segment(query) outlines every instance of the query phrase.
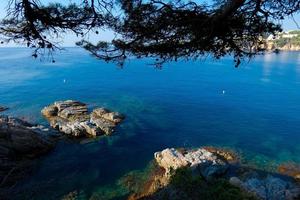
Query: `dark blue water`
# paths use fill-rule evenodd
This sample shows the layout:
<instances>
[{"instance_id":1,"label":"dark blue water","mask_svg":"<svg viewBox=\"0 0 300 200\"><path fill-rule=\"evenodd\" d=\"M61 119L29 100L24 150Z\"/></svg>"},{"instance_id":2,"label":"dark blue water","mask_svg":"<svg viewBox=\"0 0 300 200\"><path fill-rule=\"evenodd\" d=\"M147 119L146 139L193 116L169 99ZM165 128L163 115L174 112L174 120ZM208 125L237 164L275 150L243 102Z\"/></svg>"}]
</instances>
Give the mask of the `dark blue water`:
<instances>
[{"instance_id":1,"label":"dark blue water","mask_svg":"<svg viewBox=\"0 0 300 200\"><path fill-rule=\"evenodd\" d=\"M16 186L16 193L18 197L34 199L57 199L70 192L77 191L82 199L111 199L119 196L126 195L127 191L118 185L118 179L129 171L143 169L153 157L153 153L167 147L197 147L203 145L213 145L231 148L240 152L249 163L254 163L263 167L288 162L300 162L300 52L262 55L235 69L231 58L226 58L219 61L208 59L204 61L171 63L158 70L149 65L152 61L142 60L131 60L123 70L112 64L106 64L89 56L83 49L70 49L55 56L57 62L53 64L46 59L42 61L32 59L27 49L14 49L0 49L0 104L11 107L7 114L26 118L30 121L46 124L39 112L43 107L57 100L73 99L88 103L90 107L104 106L127 115L126 120L111 137L103 137L87 141L60 141L54 151L39 161L32 176Z\"/></svg>"}]
</instances>

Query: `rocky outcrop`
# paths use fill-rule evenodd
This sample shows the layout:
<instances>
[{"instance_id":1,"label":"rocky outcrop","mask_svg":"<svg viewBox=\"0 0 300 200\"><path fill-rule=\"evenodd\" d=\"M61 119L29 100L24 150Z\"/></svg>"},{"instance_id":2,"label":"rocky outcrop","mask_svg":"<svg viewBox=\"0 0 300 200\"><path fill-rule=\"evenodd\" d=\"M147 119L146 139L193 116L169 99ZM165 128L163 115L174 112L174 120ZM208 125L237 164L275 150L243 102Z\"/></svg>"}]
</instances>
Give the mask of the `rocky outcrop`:
<instances>
[{"instance_id":1,"label":"rocky outcrop","mask_svg":"<svg viewBox=\"0 0 300 200\"><path fill-rule=\"evenodd\" d=\"M298 45L291 44L287 44L287 45L282 46L284 47L279 48L279 50L286 51L299 51L300 50L300 46Z\"/></svg>"},{"instance_id":2,"label":"rocky outcrop","mask_svg":"<svg viewBox=\"0 0 300 200\"><path fill-rule=\"evenodd\" d=\"M267 50L268 51L280 50L281 51L298 51L300 50L300 46L298 45L289 43L282 46L275 45L277 44L273 42L275 41L266 41L266 42L263 46L263 48Z\"/></svg>"},{"instance_id":3,"label":"rocky outcrop","mask_svg":"<svg viewBox=\"0 0 300 200\"><path fill-rule=\"evenodd\" d=\"M23 177L25 171L29 169L28 167L32 162L33 159L37 157L50 151L53 147L53 143L46 139L45 135L51 132L50 130L42 126L35 126L20 119L15 118L6 116L0 116L0 187L14 184L18 180Z\"/></svg>"},{"instance_id":4,"label":"rocky outcrop","mask_svg":"<svg viewBox=\"0 0 300 200\"><path fill-rule=\"evenodd\" d=\"M202 185L197 190L213 187L215 183L218 187L222 187L230 188L234 191L239 190L239 194L248 198L247 199L278 200L286 200L299 199L300 195L300 189L299 184L290 177L292 175L297 181L298 167L290 167L284 166L284 170L289 176L283 176L282 174L277 174L256 169L250 168L238 162L239 160L237 154L231 151L227 151L223 149L211 147L204 147L192 150L184 149L179 149L169 148L154 154L155 162L157 166L154 170L150 171L150 175L145 182L137 187L131 176L124 178L126 184L135 188L142 188L142 190L135 190L129 199L133 200L156 199L187 199L184 195L201 194L205 193L205 191L196 192L194 193L190 191L191 185L187 185L187 188L181 188L185 185L178 187L171 181L194 183L199 183L193 178L202 177L197 181L202 181ZM186 170L191 170L192 174L191 181L187 181L186 177L182 178L182 174L173 179L179 169ZM216 184L224 181L228 184ZM235 199L243 199L245 198L232 198ZM182 180L177 179L181 176ZM233 191L232 195L237 194ZM187 194L188 191L192 194Z\"/></svg>"},{"instance_id":5,"label":"rocky outcrop","mask_svg":"<svg viewBox=\"0 0 300 200\"><path fill-rule=\"evenodd\" d=\"M250 177L246 178L245 177L243 181L236 177L231 177L230 179L230 183L250 193L252 193L260 199L267 200L291 200L296 199L299 197L300 191L299 187L298 187L290 182L282 179L278 177L275 177L271 175L266 176L268 177Z\"/></svg>"},{"instance_id":6,"label":"rocky outcrop","mask_svg":"<svg viewBox=\"0 0 300 200\"><path fill-rule=\"evenodd\" d=\"M209 151L203 148L195 149L197 150L180 151L173 148L170 148L154 154L155 159L159 166L165 169L166 173L170 174L170 172L179 168L188 167L194 170L198 170L205 179L210 180L210 179L221 175L225 173L228 168L228 164L226 160L221 158L216 154Z\"/></svg>"},{"instance_id":7,"label":"rocky outcrop","mask_svg":"<svg viewBox=\"0 0 300 200\"><path fill-rule=\"evenodd\" d=\"M226 155L231 158L235 157L229 152L227 153L218 149L210 147L210 151L205 148L192 149L188 149L180 148L181 149L168 148L154 154L154 161L153 165L149 171L146 180L143 180L141 184L139 180L135 181L133 180L138 179L131 176L126 176L122 181L132 191L136 191L130 195L129 200L156 199L175 199L174 195L178 197L177 192L181 192L173 188L171 184L172 176L176 173L177 169L186 168L193 171L196 176L200 174L207 182L214 181L214 179L221 176L225 174L228 169L229 163L224 157L218 154ZM170 194L169 198L165 198L165 194ZM144 177L146 175L139 175L140 177ZM132 189L132 185L136 189ZM184 199L183 197L178 199ZM215 153L218 151L219 154Z\"/></svg>"},{"instance_id":8,"label":"rocky outcrop","mask_svg":"<svg viewBox=\"0 0 300 200\"><path fill-rule=\"evenodd\" d=\"M294 163L284 163L286 164L282 164L278 167L278 171L281 175L282 174L292 177L297 181L300 182L300 165L298 165Z\"/></svg>"},{"instance_id":9,"label":"rocky outcrop","mask_svg":"<svg viewBox=\"0 0 300 200\"><path fill-rule=\"evenodd\" d=\"M229 149L216 147L208 146L204 146L206 147L202 147L206 150L224 159L230 163L232 164L237 163L238 163L240 159L236 152L233 151Z\"/></svg>"},{"instance_id":10,"label":"rocky outcrop","mask_svg":"<svg viewBox=\"0 0 300 200\"><path fill-rule=\"evenodd\" d=\"M52 105L45 107L41 112L50 123L51 126L56 129L65 134L70 135L75 137L90 136L98 136L104 134L111 134L114 130L117 125L123 121L124 116L116 112L112 112L107 109L103 108L95 108L89 115L87 105L78 101L68 100L66 101L60 101L56 102Z\"/></svg>"}]
</instances>

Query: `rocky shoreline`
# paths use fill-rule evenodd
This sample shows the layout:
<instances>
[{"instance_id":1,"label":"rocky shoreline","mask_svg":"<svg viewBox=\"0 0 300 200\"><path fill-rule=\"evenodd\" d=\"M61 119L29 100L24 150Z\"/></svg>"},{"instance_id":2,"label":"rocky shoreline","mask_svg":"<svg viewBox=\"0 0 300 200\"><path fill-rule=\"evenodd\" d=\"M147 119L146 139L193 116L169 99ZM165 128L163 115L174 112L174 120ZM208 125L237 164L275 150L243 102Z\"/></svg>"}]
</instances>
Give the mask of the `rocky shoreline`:
<instances>
[{"instance_id":1,"label":"rocky shoreline","mask_svg":"<svg viewBox=\"0 0 300 200\"><path fill-rule=\"evenodd\" d=\"M154 153L154 166L147 175L147 178L141 181L139 176L134 177L134 174L127 174L120 181L131 193L128 198L130 200L151 200L170 199L174 200L189 199L206 199L215 194L214 199L244 199L285 200L300 199L300 166L292 164L284 164L279 166L277 173L258 170L244 165L240 162L239 155L231 151L213 147L203 147L198 149L174 148L168 148L158 152ZM113 112L105 108L96 108L89 112L87 105L78 101L68 100L66 101L59 101L46 107L41 111L43 115L49 122L52 128L48 128L40 125L34 125L20 119L3 115L0 118L0 197L8 194L9 188L14 186L19 181L29 175L35 160L54 149L57 138L53 137L61 134L73 137L93 137L101 135L109 135L113 133L115 129L125 118L123 115L117 112Z\"/></svg>"},{"instance_id":2,"label":"rocky shoreline","mask_svg":"<svg viewBox=\"0 0 300 200\"><path fill-rule=\"evenodd\" d=\"M18 118L4 115L0 116L0 199L6 199L10 189L19 181L23 179L29 175L35 162L39 157L48 153L54 148L58 138L62 134L75 137L90 136L108 135L112 133L117 125L123 121L125 117L117 112L112 112L105 108L95 108L89 115L87 105L78 101L68 100L56 102L54 104L44 108L41 112L50 123L52 128L48 128L41 125L35 125ZM0 112L1 112L7 109L4 107L0 107Z\"/></svg>"},{"instance_id":3,"label":"rocky shoreline","mask_svg":"<svg viewBox=\"0 0 300 200\"><path fill-rule=\"evenodd\" d=\"M300 51L300 46L298 45L288 44L281 47L274 45L275 44L271 42L267 42L269 43L266 43L265 47L267 51L272 52L282 51L283 52L295 52Z\"/></svg>"},{"instance_id":4,"label":"rocky shoreline","mask_svg":"<svg viewBox=\"0 0 300 200\"><path fill-rule=\"evenodd\" d=\"M26 176L26 172L28 171L33 160L44 154L48 153L54 147L54 143L49 137L52 133L52 131L42 126L33 125L23 120L16 118L5 116L0 116L0 188L12 186L21 179Z\"/></svg>"},{"instance_id":5,"label":"rocky shoreline","mask_svg":"<svg viewBox=\"0 0 300 200\"><path fill-rule=\"evenodd\" d=\"M214 190L209 187L225 187L236 192L232 194L228 193L229 196L238 194L244 198L237 197L230 199L252 199L275 200L291 200L300 198L300 186L296 176L284 176L283 174L267 172L241 165L235 154L221 149L210 147L194 149L179 149L169 148L154 154L155 166L149 174L149 178L142 184L137 187L140 188L129 197L130 200L163 199L196 199L201 197L194 198L195 194L204 196L210 190ZM199 189L195 185L192 191L188 190L190 182L183 176L178 176L178 171L182 173L182 169L190 171L192 175L188 179L194 180L194 177L200 177L194 184L201 182ZM126 180L133 180L127 177L123 180L129 188L133 183L129 184ZM174 179L182 185L178 188L174 182Z\"/></svg>"}]
</instances>

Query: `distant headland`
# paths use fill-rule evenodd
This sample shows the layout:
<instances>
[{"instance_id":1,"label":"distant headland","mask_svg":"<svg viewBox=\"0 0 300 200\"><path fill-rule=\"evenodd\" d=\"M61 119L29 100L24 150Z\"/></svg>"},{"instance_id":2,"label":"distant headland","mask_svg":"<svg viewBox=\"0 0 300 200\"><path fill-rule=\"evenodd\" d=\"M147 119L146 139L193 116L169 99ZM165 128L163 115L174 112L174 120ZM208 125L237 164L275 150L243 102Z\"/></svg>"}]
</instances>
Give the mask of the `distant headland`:
<instances>
[{"instance_id":1,"label":"distant headland","mask_svg":"<svg viewBox=\"0 0 300 200\"><path fill-rule=\"evenodd\" d=\"M300 30L290 30L292 31L282 32L281 32L275 35L271 35L266 38L264 46L266 46L264 48L269 51L279 51L277 50L286 51L300 51Z\"/></svg>"}]
</instances>

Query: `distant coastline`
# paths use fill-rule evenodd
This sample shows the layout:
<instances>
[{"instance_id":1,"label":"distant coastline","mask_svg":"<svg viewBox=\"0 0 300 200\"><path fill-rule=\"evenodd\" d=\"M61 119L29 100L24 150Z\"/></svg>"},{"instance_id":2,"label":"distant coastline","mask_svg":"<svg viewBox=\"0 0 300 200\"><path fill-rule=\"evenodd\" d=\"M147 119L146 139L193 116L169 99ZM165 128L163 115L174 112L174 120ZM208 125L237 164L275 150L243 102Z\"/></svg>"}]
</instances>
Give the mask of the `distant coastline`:
<instances>
[{"instance_id":1,"label":"distant coastline","mask_svg":"<svg viewBox=\"0 0 300 200\"><path fill-rule=\"evenodd\" d=\"M279 33L274 36L275 35L271 35L266 38L264 45L264 49L265 49L268 51L300 51L300 30L291 30L293 31L283 32Z\"/></svg>"}]
</instances>

